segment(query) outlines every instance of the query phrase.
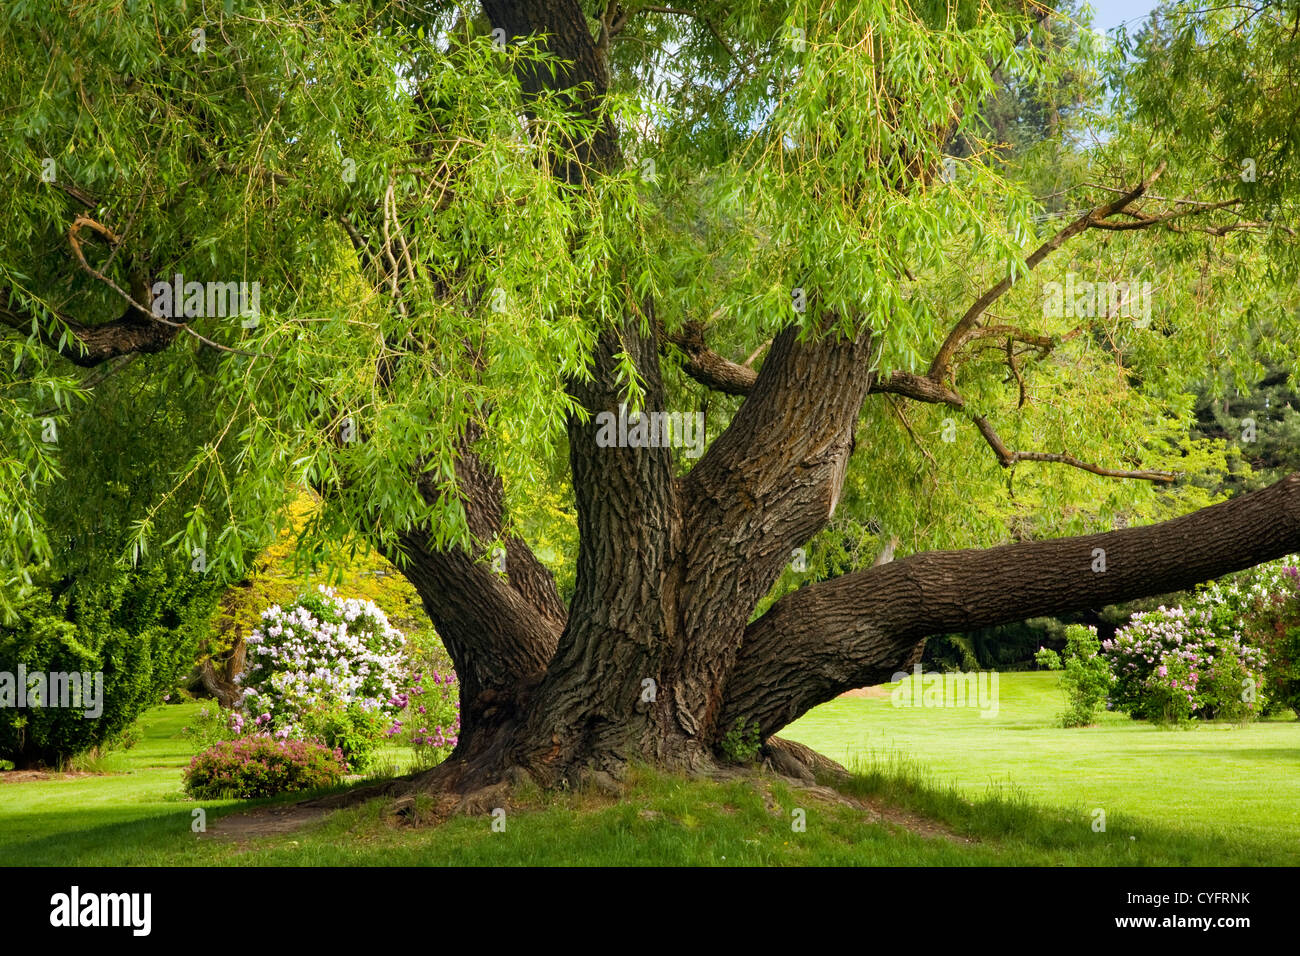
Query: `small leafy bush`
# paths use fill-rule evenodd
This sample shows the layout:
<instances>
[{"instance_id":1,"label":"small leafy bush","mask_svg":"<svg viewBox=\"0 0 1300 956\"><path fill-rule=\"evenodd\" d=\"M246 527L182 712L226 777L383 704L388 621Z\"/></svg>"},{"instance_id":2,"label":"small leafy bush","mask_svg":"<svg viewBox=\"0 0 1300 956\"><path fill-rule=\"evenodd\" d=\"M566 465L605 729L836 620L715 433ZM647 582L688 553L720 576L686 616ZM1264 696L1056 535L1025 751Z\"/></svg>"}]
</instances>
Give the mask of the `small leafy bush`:
<instances>
[{"instance_id":1,"label":"small leafy bush","mask_svg":"<svg viewBox=\"0 0 1300 956\"><path fill-rule=\"evenodd\" d=\"M78 582L76 586L20 588L13 621L0 622L0 670L14 674L21 664L27 672L101 674L102 714L86 716L87 707L0 707L0 757L21 766L59 766L74 757L100 747L101 754L148 708L160 702L193 660L217 593L212 583L171 564L159 564L116 575L103 582Z\"/></svg>"},{"instance_id":2,"label":"small leafy bush","mask_svg":"<svg viewBox=\"0 0 1300 956\"><path fill-rule=\"evenodd\" d=\"M1066 646L1061 684L1067 698L1068 708L1061 716L1063 727L1079 727L1091 725L1098 711L1106 701L1112 685L1112 680L1109 663L1100 653L1100 645L1095 628L1081 625L1069 625L1066 629Z\"/></svg>"},{"instance_id":3,"label":"small leafy bush","mask_svg":"<svg viewBox=\"0 0 1300 956\"><path fill-rule=\"evenodd\" d=\"M220 742L194 757L184 773L184 788L195 799L254 798L331 786L339 782L345 773L345 763L342 753L312 742L293 740L278 740L266 734L257 734L234 740Z\"/></svg>"},{"instance_id":4,"label":"small leafy bush","mask_svg":"<svg viewBox=\"0 0 1300 956\"><path fill-rule=\"evenodd\" d=\"M1237 697L1261 696L1255 711L1267 715L1288 708L1300 712L1300 555L1291 555L1275 561L1266 563L1204 586L1197 595L1197 604L1209 609L1212 619L1211 627L1216 634L1232 634L1240 631L1242 640L1262 652L1264 657L1263 686L1257 689L1251 683L1255 674L1235 675L1244 682Z\"/></svg>"},{"instance_id":5,"label":"small leafy bush","mask_svg":"<svg viewBox=\"0 0 1300 956\"><path fill-rule=\"evenodd\" d=\"M720 749L727 759L735 763L749 763L755 760L761 748L760 729L757 720L747 727L739 718L734 727L723 736L720 743Z\"/></svg>"},{"instance_id":6,"label":"small leafy bush","mask_svg":"<svg viewBox=\"0 0 1300 956\"><path fill-rule=\"evenodd\" d=\"M1044 647L1040 647L1034 656L1034 659L1041 668L1051 671L1060 670L1063 666L1060 655L1054 650Z\"/></svg>"},{"instance_id":7,"label":"small leafy bush","mask_svg":"<svg viewBox=\"0 0 1300 956\"><path fill-rule=\"evenodd\" d=\"M307 711L300 720L299 731L303 739L313 740L341 753L350 773L363 773L372 768L377 760L379 748L385 736L386 719L378 710L368 710L355 701L344 704L332 704L317 706Z\"/></svg>"}]
</instances>

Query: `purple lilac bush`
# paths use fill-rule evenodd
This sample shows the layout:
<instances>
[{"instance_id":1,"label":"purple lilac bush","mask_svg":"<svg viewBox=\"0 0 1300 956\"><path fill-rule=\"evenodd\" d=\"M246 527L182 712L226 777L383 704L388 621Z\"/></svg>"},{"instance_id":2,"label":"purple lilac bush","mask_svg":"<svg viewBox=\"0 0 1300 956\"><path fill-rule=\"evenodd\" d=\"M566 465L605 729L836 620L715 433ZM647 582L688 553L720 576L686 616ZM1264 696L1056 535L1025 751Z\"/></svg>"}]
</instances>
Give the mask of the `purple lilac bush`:
<instances>
[{"instance_id":1,"label":"purple lilac bush","mask_svg":"<svg viewBox=\"0 0 1300 956\"><path fill-rule=\"evenodd\" d=\"M1242 632L1235 627L1217 626L1213 608L1200 602L1192 607L1164 607L1138 614L1110 640L1102 642L1102 653L1109 663L1115 681L1111 696L1112 706L1135 717L1161 721L1180 721L1194 718L1242 720L1259 715L1264 705L1263 674L1267 661L1263 651L1244 643Z\"/></svg>"}]
</instances>

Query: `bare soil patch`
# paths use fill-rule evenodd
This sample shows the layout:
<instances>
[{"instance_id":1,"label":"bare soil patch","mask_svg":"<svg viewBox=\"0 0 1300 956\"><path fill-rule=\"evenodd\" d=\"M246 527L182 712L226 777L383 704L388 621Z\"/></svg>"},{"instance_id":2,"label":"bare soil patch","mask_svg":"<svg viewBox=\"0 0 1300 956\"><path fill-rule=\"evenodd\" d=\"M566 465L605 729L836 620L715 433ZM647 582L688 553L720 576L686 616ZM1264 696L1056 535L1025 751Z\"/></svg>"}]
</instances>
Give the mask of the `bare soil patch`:
<instances>
[{"instance_id":1,"label":"bare soil patch","mask_svg":"<svg viewBox=\"0 0 1300 956\"><path fill-rule=\"evenodd\" d=\"M0 783L19 783L37 781L60 780L109 775L80 771L74 771L62 772L39 770L15 770L0 772Z\"/></svg>"},{"instance_id":2,"label":"bare soil patch","mask_svg":"<svg viewBox=\"0 0 1300 956\"><path fill-rule=\"evenodd\" d=\"M853 689L838 695L841 698L887 698L891 696L891 691L880 685Z\"/></svg>"},{"instance_id":3,"label":"bare soil patch","mask_svg":"<svg viewBox=\"0 0 1300 956\"><path fill-rule=\"evenodd\" d=\"M294 805L283 807L267 808L246 813L233 814L216 819L205 833L199 835L223 842L240 842L294 831L323 817L330 811L324 808Z\"/></svg>"}]
</instances>

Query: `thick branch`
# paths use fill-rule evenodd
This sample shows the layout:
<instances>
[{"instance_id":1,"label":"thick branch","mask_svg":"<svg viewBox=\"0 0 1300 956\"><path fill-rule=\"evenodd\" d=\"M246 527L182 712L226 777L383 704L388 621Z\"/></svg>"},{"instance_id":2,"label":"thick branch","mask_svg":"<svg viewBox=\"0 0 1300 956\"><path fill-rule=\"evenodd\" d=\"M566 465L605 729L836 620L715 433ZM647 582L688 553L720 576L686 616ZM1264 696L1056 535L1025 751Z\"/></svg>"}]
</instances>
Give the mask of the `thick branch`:
<instances>
[{"instance_id":1,"label":"thick branch","mask_svg":"<svg viewBox=\"0 0 1300 956\"><path fill-rule=\"evenodd\" d=\"M849 689L883 682L910 663L917 644L928 636L1005 624L1035 616L1054 615L1180 590L1300 550L1300 473L1294 473L1268 488L1158 524L1079 537L1020 543L990 549L924 553L801 588L783 598L746 630L742 651L727 686L723 723L758 721L763 737L775 733L812 707Z\"/></svg>"},{"instance_id":2,"label":"thick branch","mask_svg":"<svg viewBox=\"0 0 1300 956\"><path fill-rule=\"evenodd\" d=\"M730 361L707 347L703 337L703 327L698 323L686 323L681 333L670 335L661 331L661 337L667 342L678 347L684 354L683 371L692 378L711 389L733 395L743 395L748 394L757 378L757 373L750 367Z\"/></svg>"},{"instance_id":3,"label":"thick branch","mask_svg":"<svg viewBox=\"0 0 1300 956\"><path fill-rule=\"evenodd\" d=\"M411 527L400 534L398 546L385 553L419 591L424 607L454 661L462 686L462 706L475 718L491 718L494 707L507 715L522 705L521 693L541 680L567 618L551 574L520 538L502 535L502 481L470 448L481 431L472 424L460 444L456 461L458 488L472 536L481 543L472 552L460 547L439 550L432 544L433 536L423 529ZM442 493L430 483L421 481L420 491L431 503ZM485 555L486 542L504 540L504 555Z\"/></svg>"},{"instance_id":4,"label":"thick branch","mask_svg":"<svg viewBox=\"0 0 1300 956\"><path fill-rule=\"evenodd\" d=\"M28 335L34 327L41 343L81 367L94 367L120 356L161 352L173 342L181 330L178 326L159 323L132 305L116 319L96 325L84 325L64 315L57 316L67 327L71 336L61 344L59 336L17 302L9 291L0 289L0 323Z\"/></svg>"},{"instance_id":5,"label":"thick branch","mask_svg":"<svg viewBox=\"0 0 1300 956\"><path fill-rule=\"evenodd\" d=\"M791 558L791 553L824 526L837 506L852 449L857 418L871 381L869 332L851 341L826 332L800 341L797 327L788 327L776 336L753 388L730 424L684 481L683 560L692 573L684 585L680 605L686 642L677 672L708 678L678 692L703 719L691 732L712 733L720 708L719 683L734 658L749 614ZM828 312L821 315L822 328L832 328L835 316Z\"/></svg>"}]
</instances>

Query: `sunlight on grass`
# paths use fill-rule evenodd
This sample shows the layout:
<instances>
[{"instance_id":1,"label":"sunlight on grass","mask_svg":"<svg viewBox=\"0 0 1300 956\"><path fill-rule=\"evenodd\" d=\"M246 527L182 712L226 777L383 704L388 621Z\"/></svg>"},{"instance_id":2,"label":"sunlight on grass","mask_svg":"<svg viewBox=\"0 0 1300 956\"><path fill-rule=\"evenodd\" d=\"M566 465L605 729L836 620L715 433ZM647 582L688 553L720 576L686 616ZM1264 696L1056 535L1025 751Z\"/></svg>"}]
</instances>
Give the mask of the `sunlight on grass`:
<instances>
[{"instance_id":1,"label":"sunlight on grass","mask_svg":"<svg viewBox=\"0 0 1300 956\"><path fill-rule=\"evenodd\" d=\"M1016 865L1278 865L1299 863L1296 759L1300 754L1300 724L1294 720L1165 730L1105 714L1098 727L1063 731L1053 720L1062 703L1052 674L1002 674L999 715L982 719L976 710L893 708L888 697L839 699L814 710L785 733L848 763L855 775L838 789L861 803L851 806L827 803L771 777L720 782L688 780L635 767L619 800L589 793L544 793L532 787L516 791L502 832L494 832L487 815L430 824L428 798L416 802L426 819L418 826L400 825L385 798L338 812L290 833L229 841L191 831L195 804L181 792L181 772L191 755L180 728L198 712L198 704L154 708L141 721L142 741L130 751L109 754L96 764L110 773L0 784L0 864L51 865ZM223 814L269 803L293 802L291 796L274 801L207 801L201 805L214 832ZM387 773L410 769L410 751L390 746L382 756ZM1106 832L1092 828L1096 808L1106 810ZM793 828L796 809L807 819L806 831Z\"/></svg>"},{"instance_id":2,"label":"sunlight on grass","mask_svg":"<svg viewBox=\"0 0 1300 956\"><path fill-rule=\"evenodd\" d=\"M1054 720L1064 705L1054 673L1002 673L998 715L985 718L974 708L909 708L892 706L889 697L840 698L815 709L781 733L847 763L893 752L913 757L918 765L970 797L984 793L990 783L1008 783L1041 804L1099 808L1155 823L1196 828L1230 837L1296 842L1300 825L1300 723L1292 717L1243 725L1216 723L1169 729L1132 720L1122 714L1104 713L1095 727L1064 730Z\"/></svg>"}]
</instances>

